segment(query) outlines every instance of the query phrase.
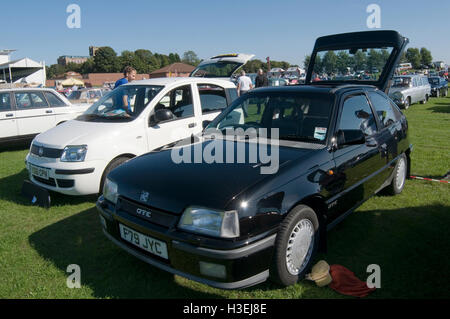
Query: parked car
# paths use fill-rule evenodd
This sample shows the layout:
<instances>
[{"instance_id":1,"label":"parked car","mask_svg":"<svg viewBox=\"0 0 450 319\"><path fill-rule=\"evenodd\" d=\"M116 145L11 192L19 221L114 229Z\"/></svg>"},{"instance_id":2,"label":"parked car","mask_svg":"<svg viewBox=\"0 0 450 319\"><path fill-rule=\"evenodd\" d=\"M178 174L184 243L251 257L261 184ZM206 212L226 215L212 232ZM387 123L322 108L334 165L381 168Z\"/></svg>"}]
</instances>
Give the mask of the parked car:
<instances>
[{"instance_id":1,"label":"parked car","mask_svg":"<svg viewBox=\"0 0 450 319\"><path fill-rule=\"evenodd\" d=\"M106 175L114 168L133 157L150 151L172 142L201 132L203 121L213 119L237 97L236 86L229 81L188 77L184 78L161 78L137 81L118 87L95 103L83 114L75 119L39 135L33 141L26 162L31 182L46 189L70 195L87 195L101 192ZM124 107L124 97L128 101L129 107Z\"/></svg>"},{"instance_id":2,"label":"parked car","mask_svg":"<svg viewBox=\"0 0 450 319\"><path fill-rule=\"evenodd\" d=\"M193 77L214 78L218 79L229 80L236 84L237 82L237 77L232 77L234 73L238 71L249 60L255 56L252 54L237 53L239 54L223 54L215 56L203 61L191 72L190 76Z\"/></svg>"},{"instance_id":3,"label":"parked car","mask_svg":"<svg viewBox=\"0 0 450 319\"><path fill-rule=\"evenodd\" d=\"M448 94L448 83L444 78L440 77L429 77L428 80L431 86L431 96L438 97L444 96L445 98Z\"/></svg>"},{"instance_id":4,"label":"parked car","mask_svg":"<svg viewBox=\"0 0 450 319\"><path fill-rule=\"evenodd\" d=\"M72 119L76 117L86 110L88 106L76 105L71 103L62 95L52 89L38 88L11 88L7 89L0 89L0 144L8 143L18 140L30 140L38 134Z\"/></svg>"},{"instance_id":5,"label":"parked car","mask_svg":"<svg viewBox=\"0 0 450 319\"><path fill-rule=\"evenodd\" d=\"M97 101L104 95L104 91L102 89L90 88L83 88L85 89L81 89L73 91L70 94L67 98L73 103L83 103L92 104Z\"/></svg>"},{"instance_id":6,"label":"parked car","mask_svg":"<svg viewBox=\"0 0 450 319\"><path fill-rule=\"evenodd\" d=\"M98 199L97 204L104 233L115 244L141 260L169 272L216 287L228 289L247 287L265 281L269 276L283 285L291 285L304 277L311 265L318 247L324 247L327 232L374 194L385 188L395 195L402 191L411 162L407 119L384 92L408 40L393 31L369 31L329 36L317 39L312 56L330 50L342 50L345 45L352 44L352 50L359 48L389 47L391 52L382 73L370 82L360 80L312 82L313 58L311 62L305 85L299 86L257 88L242 96L216 118L193 144L169 146L133 159L111 172L107 177L103 195ZM173 154L195 154L196 149L203 150L222 149L224 161L194 163L173 161ZM246 154L277 154L278 166L272 174L261 174L263 162L239 161L238 149L245 150ZM252 129L279 132L264 139L239 134L223 137L210 131L221 133L230 129Z\"/></svg>"},{"instance_id":7,"label":"parked car","mask_svg":"<svg viewBox=\"0 0 450 319\"><path fill-rule=\"evenodd\" d=\"M419 102L423 104L428 102L429 98L431 95L431 87L426 76L420 75L406 75L404 76L398 76L394 77L392 86L389 91L389 95L394 101L398 106L408 109L410 105Z\"/></svg>"}]
</instances>

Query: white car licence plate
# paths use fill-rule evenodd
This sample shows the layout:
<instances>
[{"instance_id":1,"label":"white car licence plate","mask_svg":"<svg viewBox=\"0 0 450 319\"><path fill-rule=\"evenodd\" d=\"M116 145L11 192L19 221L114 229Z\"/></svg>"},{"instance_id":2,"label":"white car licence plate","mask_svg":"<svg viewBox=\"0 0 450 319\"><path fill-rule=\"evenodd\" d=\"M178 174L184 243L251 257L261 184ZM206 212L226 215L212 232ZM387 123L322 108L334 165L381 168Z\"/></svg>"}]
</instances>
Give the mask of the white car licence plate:
<instances>
[{"instance_id":1,"label":"white car licence plate","mask_svg":"<svg viewBox=\"0 0 450 319\"><path fill-rule=\"evenodd\" d=\"M161 257L168 260L167 246L165 242L160 241L131 229L121 224L119 224L121 238L134 245L151 253Z\"/></svg>"},{"instance_id":2,"label":"white car licence plate","mask_svg":"<svg viewBox=\"0 0 450 319\"><path fill-rule=\"evenodd\" d=\"M49 179L49 170L45 168L38 167L31 164L30 163L30 168L32 175L34 175L41 178L45 179Z\"/></svg>"}]
</instances>

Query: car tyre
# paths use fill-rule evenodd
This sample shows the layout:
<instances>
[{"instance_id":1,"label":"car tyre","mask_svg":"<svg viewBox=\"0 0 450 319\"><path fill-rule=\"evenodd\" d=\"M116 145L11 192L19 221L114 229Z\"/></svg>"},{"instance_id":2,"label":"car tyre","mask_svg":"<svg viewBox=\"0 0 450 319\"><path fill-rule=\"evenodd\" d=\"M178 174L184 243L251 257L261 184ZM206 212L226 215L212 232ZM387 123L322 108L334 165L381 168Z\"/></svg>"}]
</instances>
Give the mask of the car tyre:
<instances>
[{"instance_id":1,"label":"car tyre","mask_svg":"<svg viewBox=\"0 0 450 319\"><path fill-rule=\"evenodd\" d=\"M113 159L108 165L103 173L100 184L99 194L102 194L107 175L114 169L130 159L131 158L125 157L120 157Z\"/></svg>"},{"instance_id":2,"label":"car tyre","mask_svg":"<svg viewBox=\"0 0 450 319\"><path fill-rule=\"evenodd\" d=\"M407 97L404 104L404 108L405 110L409 108L411 102L410 97Z\"/></svg>"},{"instance_id":3,"label":"car tyre","mask_svg":"<svg viewBox=\"0 0 450 319\"><path fill-rule=\"evenodd\" d=\"M404 187L407 176L408 168L408 160L405 154L401 154L398 160L394 169L394 176L391 183L388 187L387 190L388 194L393 195L400 194L402 191Z\"/></svg>"},{"instance_id":4,"label":"car tyre","mask_svg":"<svg viewBox=\"0 0 450 319\"><path fill-rule=\"evenodd\" d=\"M305 205L299 205L294 208L285 218L281 224L275 243L275 249L270 272L272 280L284 286L292 285L303 279L307 271L310 269L312 261L317 250L319 239L319 224L317 216L313 209Z\"/></svg>"}]
</instances>

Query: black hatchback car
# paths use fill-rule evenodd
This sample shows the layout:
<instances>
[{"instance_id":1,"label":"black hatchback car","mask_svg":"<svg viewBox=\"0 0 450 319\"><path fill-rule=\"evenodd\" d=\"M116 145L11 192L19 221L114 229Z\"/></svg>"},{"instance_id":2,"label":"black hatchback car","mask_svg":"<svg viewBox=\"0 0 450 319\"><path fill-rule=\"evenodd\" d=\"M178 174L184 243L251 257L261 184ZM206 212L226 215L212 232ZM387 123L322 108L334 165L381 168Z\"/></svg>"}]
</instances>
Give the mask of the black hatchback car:
<instances>
[{"instance_id":1,"label":"black hatchback car","mask_svg":"<svg viewBox=\"0 0 450 319\"><path fill-rule=\"evenodd\" d=\"M145 262L172 273L219 288L230 289L247 287L264 281L270 277L283 285L291 285L302 279L310 267L316 251L325 247L327 231L339 222L374 194L384 189L396 195L401 192L409 175L411 145L408 139L408 126L406 118L385 92L399 58L408 40L394 31L369 31L328 36L317 39L305 85L286 87L256 89L240 97L209 124L202 136L193 138L183 145L172 145L126 162L108 175L103 194L97 203L105 235L118 246ZM316 55L323 60L333 55L346 59L350 66L322 66L328 74L326 81L311 82ZM354 71L362 69L355 62L354 56L377 54L382 65L373 65L380 71L363 80Z\"/></svg>"}]
</instances>

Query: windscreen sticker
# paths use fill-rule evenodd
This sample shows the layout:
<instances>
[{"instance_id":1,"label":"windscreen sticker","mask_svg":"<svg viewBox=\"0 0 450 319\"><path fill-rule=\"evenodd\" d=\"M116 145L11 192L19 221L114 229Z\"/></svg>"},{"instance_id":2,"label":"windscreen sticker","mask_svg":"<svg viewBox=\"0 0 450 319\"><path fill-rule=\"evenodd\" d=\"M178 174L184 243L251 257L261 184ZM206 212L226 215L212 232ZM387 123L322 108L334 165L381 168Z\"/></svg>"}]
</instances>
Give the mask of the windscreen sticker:
<instances>
[{"instance_id":1,"label":"windscreen sticker","mask_svg":"<svg viewBox=\"0 0 450 319\"><path fill-rule=\"evenodd\" d=\"M315 138L322 141L323 140L324 140L326 135L327 129L328 128L316 127L315 126L314 137Z\"/></svg>"}]
</instances>

